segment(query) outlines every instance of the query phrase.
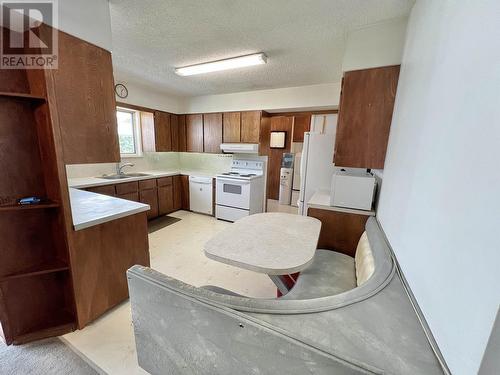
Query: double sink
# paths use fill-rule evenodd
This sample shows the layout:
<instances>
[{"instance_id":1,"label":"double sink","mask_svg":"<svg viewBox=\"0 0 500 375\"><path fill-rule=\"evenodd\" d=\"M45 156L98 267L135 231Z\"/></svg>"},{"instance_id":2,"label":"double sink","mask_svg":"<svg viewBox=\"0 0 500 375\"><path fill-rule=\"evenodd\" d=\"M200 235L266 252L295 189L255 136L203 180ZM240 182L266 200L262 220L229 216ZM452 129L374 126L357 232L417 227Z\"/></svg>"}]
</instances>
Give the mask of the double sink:
<instances>
[{"instance_id":1,"label":"double sink","mask_svg":"<svg viewBox=\"0 0 500 375\"><path fill-rule=\"evenodd\" d=\"M107 175L96 177L98 178L110 180L117 180L129 178L140 177L147 176L151 176L150 174L142 173L124 173L120 174Z\"/></svg>"}]
</instances>

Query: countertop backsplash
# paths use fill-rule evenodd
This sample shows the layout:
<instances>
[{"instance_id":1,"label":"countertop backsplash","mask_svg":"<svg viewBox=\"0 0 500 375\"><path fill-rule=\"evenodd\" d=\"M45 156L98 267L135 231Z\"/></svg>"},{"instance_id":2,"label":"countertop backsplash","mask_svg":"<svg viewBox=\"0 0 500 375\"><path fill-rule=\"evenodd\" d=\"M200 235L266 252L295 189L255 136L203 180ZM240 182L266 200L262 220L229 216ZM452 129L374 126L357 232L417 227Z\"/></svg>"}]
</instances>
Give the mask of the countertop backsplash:
<instances>
[{"instance_id":1,"label":"countertop backsplash","mask_svg":"<svg viewBox=\"0 0 500 375\"><path fill-rule=\"evenodd\" d=\"M232 155L227 154L189 153L166 152L164 153L145 153L143 157L123 158L121 163L133 163L134 167L128 167L123 171L128 172L137 172L155 170L179 170L200 171L210 173L216 173L228 170L231 168ZM66 166L67 178L97 177L106 174L111 174L116 173L116 163L99 163L97 164L75 164Z\"/></svg>"}]
</instances>

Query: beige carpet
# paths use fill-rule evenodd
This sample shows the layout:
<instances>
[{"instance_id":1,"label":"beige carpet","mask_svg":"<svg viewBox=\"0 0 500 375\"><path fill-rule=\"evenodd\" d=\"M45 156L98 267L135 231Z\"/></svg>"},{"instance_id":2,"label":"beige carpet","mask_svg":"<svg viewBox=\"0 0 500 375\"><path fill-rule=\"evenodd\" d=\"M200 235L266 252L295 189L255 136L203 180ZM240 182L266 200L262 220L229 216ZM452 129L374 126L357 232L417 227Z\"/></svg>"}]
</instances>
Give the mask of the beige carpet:
<instances>
[{"instance_id":1,"label":"beige carpet","mask_svg":"<svg viewBox=\"0 0 500 375\"><path fill-rule=\"evenodd\" d=\"M54 374L61 375L94 375L98 373L58 338L53 338L19 346L7 346L0 339L0 374L19 375L50 375Z\"/></svg>"}]
</instances>

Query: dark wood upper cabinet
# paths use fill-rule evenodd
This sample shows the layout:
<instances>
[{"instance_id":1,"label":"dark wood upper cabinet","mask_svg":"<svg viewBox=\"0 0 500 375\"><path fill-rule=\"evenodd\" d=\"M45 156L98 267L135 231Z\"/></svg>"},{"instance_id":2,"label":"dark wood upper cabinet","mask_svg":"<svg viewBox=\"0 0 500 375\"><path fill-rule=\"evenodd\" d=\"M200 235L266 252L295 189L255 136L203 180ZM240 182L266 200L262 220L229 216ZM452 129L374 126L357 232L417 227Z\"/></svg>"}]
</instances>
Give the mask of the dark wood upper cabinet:
<instances>
[{"instance_id":1,"label":"dark wood upper cabinet","mask_svg":"<svg viewBox=\"0 0 500 375\"><path fill-rule=\"evenodd\" d=\"M186 151L189 152L200 152L200 153L204 151L203 144L204 146L203 137L203 119L202 114L190 114L186 116Z\"/></svg>"},{"instance_id":2,"label":"dark wood upper cabinet","mask_svg":"<svg viewBox=\"0 0 500 375\"><path fill-rule=\"evenodd\" d=\"M155 124L154 115L152 112L140 112L141 127L142 141L142 147L144 152L156 152L155 128Z\"/></svg>"},{"instance_id":3,"label":"dark wood upper cabinet","mask_svg":"<svg viewBox=\"0 0 500 375\"><path fill-rule=\"evenodd\" d=\"M400 65L348 72L344 73L339 112L338 125L335 146L334 162L337 166L362 168L383 169L392 117L400 69Z\"/></svg>"},{"instance_id":4,"label":"dark wood upper cabinet","mask_svg":"<svg viewBox=\"0 0 500 375\"><path fill-rule=\"evenodd\" d=\"M223 114L223 143L239 143L241 140L241 112L228 112Z\"/></svg>"},{"instance_id":5,"label":"dark wood upper cabinet","mask_svg":"<svg viewBox=\"0 0 500 375\"><path fill-rule=\"evenodd\" d=\"M178 151L181 152L186 152L186 116L184 115L178 115Z\"/></svg>"},{"instance_id":6,"label":"dark wood upper cabinet","mask_svg":"<svg viewBox=\"0 0 500 375\"><path fill-rule=\"evenodd\" d=\"M178 115L171 114L170 117L171 137L172 151L177 152L179 151L179 128Z\"/></svg>"},{"instance_id":7,"label":"dark wood upper cabinet","mask_svg":"<svg viewBox=\"0 0 500 375\"><path fill-rule=\"evenodd\" d=\"M156 146L155 148L157 152L167 152L172 151L172 142L171 121L169 113L159 111L155 111L154 115L155 131L155 140Z\"/></svg>"},{"instance_id":8,"label":"dark wood upper cabinet","mask_svg":"<svg viewBox=\"0 0 500 375\"><path fill-rule=\"evenodd\" d=\"M113 72L111 56L110 52L63 32L59 32L58 69L51 71L53 77L55 98L63 148L64 162L68 164L89 163L120 162L120 154L117 127Z\"/></svg>"},{"instance_id":9,"label":"dark wood upper cabinet","mask_svg":"<svg viewBox=\"0 0 500 375\"><path fill-rule=\"evenodd\" d=\"M222 113L212 113L208 114L203 114L203 132L204 148L204 152L209 153L221 153L220 146L223 138L222 133L223 135Z\"/></svg>"},{"instance_id":10,"label":"dark wood upper cabinet","mask_svg":"<svg viewBox=\"0 0 500 375\"><path fill-rule=\"evenodd\" d=\"M247 111L245 112L241 112L241 143L259 143L261 118L262 112L260 111Z\"/></svg>"},{"instance_id":11,"label":"dark wood upper cabinet","mask_svg":"<svg viewBox=\"0 0 500 375\"><path fill-rule=\"evenodd\" d=\"M293 135L293 142L303 142L304 140L304 133L310 131L311 116L309 115L296 115L298 116L294 116Z\"/></svg>"}]
</instances>

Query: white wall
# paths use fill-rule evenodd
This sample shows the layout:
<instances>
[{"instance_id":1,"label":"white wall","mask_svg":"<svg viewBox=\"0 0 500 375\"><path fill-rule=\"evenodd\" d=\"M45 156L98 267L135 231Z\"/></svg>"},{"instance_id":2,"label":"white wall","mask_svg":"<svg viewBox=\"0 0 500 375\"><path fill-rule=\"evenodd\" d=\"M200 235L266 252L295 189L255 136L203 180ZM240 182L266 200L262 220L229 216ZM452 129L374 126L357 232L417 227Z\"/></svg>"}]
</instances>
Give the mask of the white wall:
<instances>
[{"instance_id":1,"label":"white wall","mask_svg":"<svg viewBox=\"0 0 500 375\"><path fill-rule=\"evenodd\" d=\"M107 0L58 0L59 6L58 28L67 33L89 42L110 51L112 50L112 43L110 13L109 4Z\"/></svg>"},{"instance_id":2,"label":"white wall","mask_svg":"<svg viewBox=\"0 0 500 375\"><path fill-rule=\"evenodd\" d=\"M338 107L340 94L340 83L329 83L325 84L295 87L234 93L193 97L186 101L185 108L185 113L230 111L263 109L261 110L285 110L332 109Z\"/></svg>"},{"instance_id":3,"label":"white wall","mask_svg":"<svg viewBox=\"0 0 500 375\"><path fill-rule=\"evenodd\" d=\"M500 252L498 237L500 225L500 176L497 171L500 160L500 37L500 4L498 0L464 1L442 0L419 0L413 9L408 26L406 43L384 173L384 183L379 204L378 217L444 356L453 374L475 374L478 370L500 301Z\"/></svg>"},{"instance_id":4,"label":"white wall","mask_svg":"<svg viewBox=\"0 0 500 375\"><path fill-rule=\"evenodd\" d=\"M408 19L405 17L390 20L350 31L347 36L346 45L342 67L343 71L347 71L393 65L401 64Z\"/></svg>"},{"instance_id":5,"label":"white wall","mask_svg":"<svg viewBox=\"0 0 500 375\"><path fill-rule=\"evenodd\" d=\"M120 75L115 72L115 83L123 83L127 87L129 95L125 100L116 96L116 101L141 106L173 113L183 113L185 106L185 100L184 98L166 94L166 93L153 90L147 87L131 82L129 82L125 79L121 79Z\"/></svg>"}]
</instances>

